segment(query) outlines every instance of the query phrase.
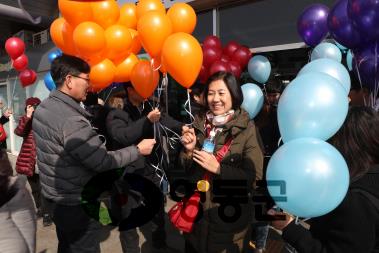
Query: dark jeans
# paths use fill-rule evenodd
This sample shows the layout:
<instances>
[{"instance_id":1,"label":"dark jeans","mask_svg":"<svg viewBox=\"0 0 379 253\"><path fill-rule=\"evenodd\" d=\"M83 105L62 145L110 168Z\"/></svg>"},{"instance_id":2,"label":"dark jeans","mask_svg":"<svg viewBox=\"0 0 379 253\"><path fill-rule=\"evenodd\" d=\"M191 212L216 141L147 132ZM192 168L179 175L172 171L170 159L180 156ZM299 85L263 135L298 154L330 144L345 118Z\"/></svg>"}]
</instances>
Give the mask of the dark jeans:
<instances>
[{"instance_id":1,"label":"dark jeans","mask_svg":"<svg viewBox=\"0 0 379 253\"><path fill-rule=\"evenodd\" d=\"M32 195L38 211L37 215L38 214L42 215L47 214L46 207L45 209L42 201L41 188L39 177L39 175L38 174L34 174L33 176L27 178L28 181L32 191Z\"/></svg>"},{"instance_id":2,"label":"dark jeans","mask_svg":"<svg viewBox=\"0 0 379 253\"><path fill-rule=\"evenodd\" d=\"M100 252L100 242L108 237L109 231L97 221L92 219L85 213L80 205L74 206L70 206L60 205L50 200L43 198L45 206L52 218L52 219L56 226L56 230L58 241L58 253L95 253Z\"/></svg>"},{"instance_id":3,"label":"dark jeans","mask_svg":"<svg viewBox=\"0 0 379 253\"><path fill-rule=\"evenodd\" d=\"M146 240L146 245L143 245L143 248L147 247L151 249L152 248L158 249L166 246L165 216L164 208L164 204L163 202L159 211L150 222L140 227L139 228L141 232L144 236ZM139 236L135 227L134 229L130 229L125 231L120 231L120 239L122 247L124 253L140 253L139 240ZM151 252L151 250L142 250L142 252Z\"/></svg>"},{"instance_id":4,"label":"dark jeans","mask_svg":"<svg viewBox=\"0 0 379 253\"><path fill-rule=\"evenodd\" d=\"M255 222L252 226L255 231L255 244L257 249L265 249L266 245L267 238L269 233L269 225L265 222L257 222L256 224Z\"/></svg>"}]
</instances>

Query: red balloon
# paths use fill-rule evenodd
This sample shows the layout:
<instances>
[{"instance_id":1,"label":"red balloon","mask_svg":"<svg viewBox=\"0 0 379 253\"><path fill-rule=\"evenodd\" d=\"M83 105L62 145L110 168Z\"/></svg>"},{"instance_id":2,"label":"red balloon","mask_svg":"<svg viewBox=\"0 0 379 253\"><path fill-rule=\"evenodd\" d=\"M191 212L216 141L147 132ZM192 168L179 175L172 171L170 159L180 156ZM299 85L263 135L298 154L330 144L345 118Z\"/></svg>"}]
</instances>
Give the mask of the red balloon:
<instances>
[{"instance_id":1,"label":"red balloon","mask_svg":"<svg viewBox=\"0 0 379 253\"><path fill-rule=\"evenodd\" d=\"M224 47L223 52L223 54L229 56L227 57L232 57L234 52L242 46L237 42L235 41L231 41Z\"/></svg>"},{"instance_id":2,"label":"red balloon","mask_svg":"<svg viewBox=\"0 0 379 253\"><path fill-rule=\"evenodd\" d=\"M207 67L211 66L213 63L214 62L220 60L222 55L222 51L220 48L212 47L204 47L203 45L203 65Z\"/></svg>"},{"instance_id":3,"label":"red balloon","mask_svg":"<svg viewBox=\"0 0 379 253\"><path fill-rule=\"evenodd\" d=\"M241 67L241 69L244 69L248 63L251 57L251 53L249 49L249 48L242 46L234 52L231 60L239 63Z\"/></svg>"},{"instance_id":4,"label":"red balloon","mask_svg":"<svg viewBox=\"0 0 379 253\"><path fill-rule=\"evenodd\" d=\"M231 59L228 55L223 54L221 57L221 61L228 63Z\"/></svg>"},{"instance_id":5,"label":"red balloon","mask_svg":"<svg viewBox=\"0 0 379 253\"><path fill-rule=\"evenodd\" d=\"M33 84L36 80L37 76L35 72L34 71L29 69L26 69L19 73L19 78L23 87L29 86L29 85Z\"/></svg>"},{"instance_id":6,"label":"red balloon","mask_svg":"<svg viewBox=\"0 0 379 253\"><path fill-rule=\"evenodd\" d=\"M27 68L28 64L28 59L26 55L24 54L20 56L14 60L12 65L14 69L16 69L18 71L22 71Z\"/></svg>"},{"instance_id":7,"label":"red balloon","mask_svg":"<svg viewBox=\"0 0 379 253\"><path fill-rule=\"evenodd\" d=\"M212 75L217 72L221 71L230 72L231 74L231 70L229 64L221 61L220 59L219 61L215 61L211 66L209 70L209 74Z\"/></svg>"},{"instance_id":8,"label":"red balloon","mask_svg":"<svg viewBox=\"0 0 379 253\"><path fill-rule=\"evenodd\" d=\"M203 65L202 64L201 68L198 78L201 84L202 83L206 83L206 82L209 77L209 72L208 68L207 68Z\"/></svg>"},{"instance_id":9,"label":"red balloon","mask_svg":"<svg viewBox=\"0 0 379 253\"><path fill-rule=\"evenodd\" d=\"M12 37L8 39L7 40L5 44L5 49L8 54L13 60L17 58L23 54L25 50L25 46L24 42L20 39L16 37Z\"/></svg>"},{"instance_id":10,"label":"red balloon","mask_svg":"<svg viewBox=\"0 0 379 253\"><path fill-rule=\"evenodd\" d=\"M228 63L231 70L231 73L238 79L240 78L242 71L240 64L234 61L231 61Z\"/></svg>"},{"instance_id":11,"label":"red balloon","mask_svg":"<svg viewBox=\"0 0 379 253\"><path fill-rule=\"evenodd\" d=\"M202 44L204 48L207 47L219 48L222 49L221 43L220 39L216 36L207 36L203 42L203 44Z\"/></svg>"}]
</instances>

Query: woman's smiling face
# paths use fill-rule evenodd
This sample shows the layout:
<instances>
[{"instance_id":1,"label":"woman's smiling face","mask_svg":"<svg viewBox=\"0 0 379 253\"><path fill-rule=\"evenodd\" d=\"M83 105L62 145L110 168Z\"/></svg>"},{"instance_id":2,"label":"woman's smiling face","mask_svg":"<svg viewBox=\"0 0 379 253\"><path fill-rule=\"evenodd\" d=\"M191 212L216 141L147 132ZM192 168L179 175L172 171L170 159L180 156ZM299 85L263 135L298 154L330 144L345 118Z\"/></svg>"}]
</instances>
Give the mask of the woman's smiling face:
<instances>
[{"instance_id":1,"label":"woman's smiling face","mask_svg":"<svg viewBox=\"0 0 379 253\"><path fill-rule=\"evenodd\" d=\"M224 81L222 80L215 80L209 84L209 88L207 96L207 100L209 108L215 116L216 115L221 115L227 112L232 109L232 98L230 93Z\"/></svg>"}]
</instances>

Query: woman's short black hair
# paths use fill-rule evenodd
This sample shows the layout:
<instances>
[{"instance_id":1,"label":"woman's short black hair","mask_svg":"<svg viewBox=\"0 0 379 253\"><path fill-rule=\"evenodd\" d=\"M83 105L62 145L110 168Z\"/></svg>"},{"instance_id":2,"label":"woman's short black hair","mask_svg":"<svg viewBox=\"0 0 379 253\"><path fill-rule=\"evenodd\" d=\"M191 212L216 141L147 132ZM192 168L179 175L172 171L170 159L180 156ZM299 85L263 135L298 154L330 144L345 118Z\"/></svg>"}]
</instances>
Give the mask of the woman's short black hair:
<instances>
[{"instance_id":1,"label":"woman's short black hair","mask_svg":"<svg viewBox=\"0 0 379 253\"><path fill-rule=\"evenodd\" d=\"M362 106L354 106L349 109L347 117L343 125L335 135L329 141L344 157L349 168L350 173L350 177L353 181L358 178L367 173L368 170L374 165L379 163L379 114L373 108Z\"/></svg>"},{"instance_id":2,"label":"woman's short black hair","mask_svg":"<svg viewBox=\"0 0 379 253\"><path fill-rule=\"evenodd\" d=\"M208 80L207 81L204 92L205 96L207 96L209 91L209 85L213 82L219 80L223 80L227 87L231 95L232 101L232 109L236 110L240 107L243 101L243 95L242 90L237 80L234 76L234 75L228 72L220 71L222 72L217 72L210 76ZM205 99L205 103L208 108L209 108L208 102L206 98Z\"/></svg>"},{"instance_id":3,"label":"woman's short black hair","mask_svg":"<svg viewBox=\"0 0 379 253\"><path fill-rule=\"evenodd\" d=\"M265 85L266 91L268 93L282 93L285 87L282 81L279 79L275 77L271 77L267 82Z\"/></svg>"},{"instance_id":4,"label":"woman's short black hair","mask_svg":"<svg viewBox=\"0 0 379 253\"><path fill-rule=\"evenodd\" d=\"M54 59L51 65L51 75L53 80L57 87L61 87L63 84L67 75L78 75L82 73L86 74L90 73L90 67L87 62L77 57L63 54L62 56L58 56L58 57Z\"/></svg>"}]
</instances>

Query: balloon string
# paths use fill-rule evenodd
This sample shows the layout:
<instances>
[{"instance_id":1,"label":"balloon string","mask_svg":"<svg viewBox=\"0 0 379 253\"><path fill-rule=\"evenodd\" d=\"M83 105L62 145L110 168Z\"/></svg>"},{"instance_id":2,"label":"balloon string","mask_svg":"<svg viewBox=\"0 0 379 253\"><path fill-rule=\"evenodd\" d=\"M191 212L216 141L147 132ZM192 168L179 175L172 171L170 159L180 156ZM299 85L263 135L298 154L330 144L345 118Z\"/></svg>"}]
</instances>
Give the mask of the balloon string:
<instances>
[{"instance_id":1,"label":"balloon string","mask_svg":"<svg viewBox=\"0 0 379 253\"><path fill-rule=\"evenodd\" d=\"M180 137L177 133L161 124L162 123L159 123L159 127L161 127L164 133L167 138L167 143L170 147L171 149L175 149L175 146L174 146L177 142L181 140L181 135ZM169 135L167 131L168 131L174 135L173 137L169 137Z\"/></svg>"},{"instance_id":2,"label":"balloon string","mask_svg":"<svg viewBox=\"0 0 379 253\"><path fill-rule=\"evenodd\" d=\"M13 110L13 102L15 94L16 85L18 78L18 76L16 76L14 81L13 86L12 94L10 103L9 108Z\"/></svg>"},{"instance_id":3,"label":"balloon string","mask_svg":"<svg viewBox=\"0 0 379 253\"><path fill-rule=\"evenodd\" d=\"M378 70L377 67L377 58L378 54L377 50L378 44L376 40L375 45L375 74L374 72L375 79L374 88L372 92L371 93L371 105L374 110L375 108L376 100L377 90L378 82L377 78L377 74L376 74Z\"/></svg>"},{"instance_id":4,"label":"balloon string","mask_svg":"<svg viewBox=\"0 0 379 253\"><path fill-rule=\"evenodd\" d=\"M313 50L309 50L311 51L308 51L308 63L311 62L311 55Z\"/></svg>"},{"instance_id":5,"label":"balloon string","mask_svg":"<svg viewBox=\"0 0 379 253\"><path fill-rule=\"evenodd\" d=\"M104 101L104 104L106 104L112 92L116 87L112 87L109 92Z\"/></svg>"},{"instance_id":6,"label":"balloon string","mask_svg":"<svg viewBox=\"0 0 379 253\"><path fill-rule=\"evenodd\" d=\"M263 84L263 89L266 100L269 106L270 105L271 105L268 98L268 92L267 94L266 84Z\"/></svg>"},{"instance_id":7,"label":"balloon string","mask_svg":"<svg viewBox=\"0 0 379 253\"><path fill-rule=\"evenodd\" d=\"M358 64L356 57L355 58L353 52L352 51L353 59L357 70L359 85L360 83L360 88L363 89L363 88L360 72L359 67L361 63L364 59L362 59ZM367 105L365 96L363 96L365 106L366 105Z\"/></svg>"},{"instance_id":8,"label":"balloon string","mask_svg":"<svg viewBox=\"0 0 379 253\"><path fill-rule=\"evenodd\" d=\"M282 137L280 137L277 144L277 147L279 147L282 140Z\"/></svg>"},{"instance_id":9,"label":"balloon string","mask_svg":"<svg viewBox=\"0 0 379 253\"><path fill-rule=\"evenodd\" d=\"M185 111L189 114L190 118L190 124L192 127L195 118L192 113L191 107L191 103L190 98L189 89L187 89L187 100L184 105L184 107ZM188 109L187 111L187 107L188 105Z\"/></svg>"},{"instance_id":10,"label":"balloon string","mask_svg":"<svg viewBox=\"0 0 379 253\"><path fill-rule=\"evenodd\" d=\"M298 216L295 216L295 224L298 225L302 223L303 222L305 222L311 218L300 219Z\"/></svg>"},{"instance_id":11,"label":"balloon string","mask_svg":"<svg viewBox=\"0 0 379 253\"><path fill-rule=\"evenodd\" d=\"M154 67L154 58L152 58L151 61L151 66L153 70L154 71L158 71L160 69L161 65L161 63L155 70Z\"/></svg>"}]
</instances>

